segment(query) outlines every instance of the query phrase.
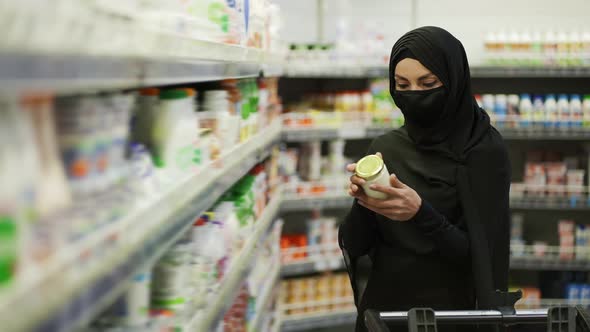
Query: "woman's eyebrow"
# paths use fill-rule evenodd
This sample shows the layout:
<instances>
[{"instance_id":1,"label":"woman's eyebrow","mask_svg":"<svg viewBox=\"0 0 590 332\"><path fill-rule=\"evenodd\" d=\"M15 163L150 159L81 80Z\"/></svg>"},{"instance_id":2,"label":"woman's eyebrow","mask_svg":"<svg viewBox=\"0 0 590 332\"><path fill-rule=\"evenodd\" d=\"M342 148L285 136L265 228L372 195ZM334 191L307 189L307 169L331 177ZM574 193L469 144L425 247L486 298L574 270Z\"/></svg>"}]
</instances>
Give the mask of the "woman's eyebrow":
<instances>
[{"instance_id":1,"label":"woman's eyebrow","mask_svg":"<svg viewBox=\"0 0 590 332\"><path fill-rule=\"evenodd\" d=\"M433 77L434 77L436 76L432 73L427 73L429 74L426 74L418 78L418 80L421 80Z\"/></svg>"},{"instance_id":2,"label":"woman's eyebrow","mask_svg":"<svg viewBox=\"0 0 590 332\"><path fill-rule=\"evenodd\" d=\"M408 79L402 76L396 74L393 76L397 79L401 79L404 80L409 81Z\"/></svg>"}]
</instances>

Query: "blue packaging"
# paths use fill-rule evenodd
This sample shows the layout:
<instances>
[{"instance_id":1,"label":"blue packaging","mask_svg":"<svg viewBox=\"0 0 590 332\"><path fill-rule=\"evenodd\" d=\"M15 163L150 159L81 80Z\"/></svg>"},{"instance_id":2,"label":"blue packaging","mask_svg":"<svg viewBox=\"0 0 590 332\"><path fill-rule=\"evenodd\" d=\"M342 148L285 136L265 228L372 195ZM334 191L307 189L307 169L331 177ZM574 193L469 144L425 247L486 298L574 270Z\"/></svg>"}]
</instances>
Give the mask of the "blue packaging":
<instances>
[{"instance_id":1,"label":"blue packaging","mask_svg":"<svg viewBox=\"0 0 590 332\"><path fill-rule=\"evenodd\" d=\"M566 285L566 299L569 300L579 300L581 297L582 289L583 287L579 284L571 283Z\"/></svg>"}]
</instances>

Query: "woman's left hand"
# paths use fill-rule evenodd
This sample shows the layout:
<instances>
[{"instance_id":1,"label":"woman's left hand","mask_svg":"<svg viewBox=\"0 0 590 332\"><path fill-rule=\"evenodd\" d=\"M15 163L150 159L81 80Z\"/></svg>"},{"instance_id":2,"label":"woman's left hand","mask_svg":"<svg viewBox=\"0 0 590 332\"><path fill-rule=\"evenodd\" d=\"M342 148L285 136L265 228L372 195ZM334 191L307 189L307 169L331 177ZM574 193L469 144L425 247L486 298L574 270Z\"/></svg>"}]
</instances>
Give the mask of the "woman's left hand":
<instances>
[{"instance_id":1,"label":"woman's left hand","mask_svg":"<svg viewBox=\"0 0 590 332\"><path fill-rule=\"evenodd\" d=\"M387 194L387 199L377 199L369 197L365 194L358 197L358 203L367 208L390 219L398 221L407 221L414 217L420 208L422 200L416 191L411 188L400 181L395 175L390 175L390 181L391 187L374 184L369 187L372 189Z\"/></svg>"}]
</instances>

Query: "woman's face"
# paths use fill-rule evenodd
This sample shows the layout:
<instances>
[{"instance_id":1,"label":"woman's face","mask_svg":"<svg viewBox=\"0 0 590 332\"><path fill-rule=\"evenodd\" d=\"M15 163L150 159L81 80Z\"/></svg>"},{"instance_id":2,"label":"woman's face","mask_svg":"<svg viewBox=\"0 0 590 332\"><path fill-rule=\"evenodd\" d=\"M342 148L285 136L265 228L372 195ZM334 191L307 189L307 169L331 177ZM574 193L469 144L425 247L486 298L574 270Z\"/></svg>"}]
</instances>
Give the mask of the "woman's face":
<instances>
[{"instance_id":1,"label":"woman's face","mask_svg":"<svg viewBox=\"0 0 590 332\"><path fill-rule=\"evenodd\" d=\"M400 61L399 61L395 69L395 89L398 91L412 91L427 90L437 88L443 85L440 79L418 61L411 58L406 58Z\"/></svg>"}]
</instances>

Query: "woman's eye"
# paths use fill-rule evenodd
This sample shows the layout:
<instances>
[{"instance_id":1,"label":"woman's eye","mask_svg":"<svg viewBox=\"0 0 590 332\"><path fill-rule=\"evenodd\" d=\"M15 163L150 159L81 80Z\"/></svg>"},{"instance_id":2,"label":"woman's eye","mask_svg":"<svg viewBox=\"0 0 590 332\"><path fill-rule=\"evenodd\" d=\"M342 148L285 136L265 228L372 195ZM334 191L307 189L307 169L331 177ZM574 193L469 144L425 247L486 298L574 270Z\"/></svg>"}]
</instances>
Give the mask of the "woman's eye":
<instances>
[{"instance_id":1,"label":"woman's eye","mask_svg":"<svg viewBox=\"0 0 590 332\"><path fill-rule=\"evenodd\" d=\"M431 82L425 82L422 84L426 87L431 88L433 87L438 83L435 81Z\"/></svg>"},{"instance_id":2,"label":"woman's eye","mask_svg":"<svg viewBox=\"0 0 590 332\"><path fill-rule=\"evenodd\" d=\"M397 86L399 89L406 89L410 86L407 84L402 84L398 83Z\"/></svg>"}]
</instances>

